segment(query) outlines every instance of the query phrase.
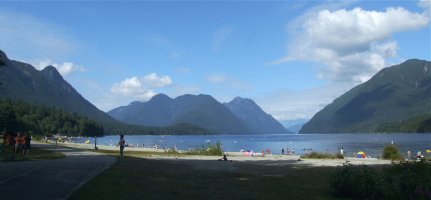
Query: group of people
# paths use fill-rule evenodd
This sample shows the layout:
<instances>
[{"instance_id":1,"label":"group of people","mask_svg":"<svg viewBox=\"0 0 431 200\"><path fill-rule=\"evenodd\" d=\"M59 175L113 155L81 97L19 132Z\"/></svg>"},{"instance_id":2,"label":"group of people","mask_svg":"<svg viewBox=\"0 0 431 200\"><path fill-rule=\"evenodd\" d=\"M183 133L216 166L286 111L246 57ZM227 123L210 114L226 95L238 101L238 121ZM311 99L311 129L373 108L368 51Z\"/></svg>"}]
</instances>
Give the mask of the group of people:
<instances>
[{"instance_id":1,"label":"group of people","mask_svg":"<svg viewBox=\"0 0 431 200\"><path fill-rule=\"evenodd\" d=\"M13 132L6 132L3 138L4 140L4 142L3 143L12 147L14 151L13 150L14 154L23 154L28 155L30 149L32 137L31 137L30 133L20 133L16 134Z\"/></svg>"},{"instance_id":2,"label":"group of people","mask_svg":"<svg viewBox=\"0 0 431 200\"><path fill-rule=\"evenodd\" d=\"M284 148L283 147L281 151L282 155L286 154L290 155L291 154L295 154L295 149L294 148L290 150L289 148L286 148L286 153Z\"/></svg>"}]
</instances>

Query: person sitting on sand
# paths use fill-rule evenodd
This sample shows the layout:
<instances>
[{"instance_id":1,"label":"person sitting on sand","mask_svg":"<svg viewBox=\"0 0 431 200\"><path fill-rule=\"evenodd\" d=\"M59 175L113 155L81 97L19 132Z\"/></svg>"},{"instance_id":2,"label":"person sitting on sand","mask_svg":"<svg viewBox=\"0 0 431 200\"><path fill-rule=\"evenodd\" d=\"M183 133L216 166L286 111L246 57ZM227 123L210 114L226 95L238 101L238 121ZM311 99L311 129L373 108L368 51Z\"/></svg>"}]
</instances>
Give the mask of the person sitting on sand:
<instances>
[{"instance_id":1,"label":"person sitting on sand","mask_svg":"<svg viewBox=\"0 0 431 200\"><path fill-rule=\"evenodd\" d=\"M125 146L125 142L126 143L124 139L124 135L121 134L120 137L120 139L117 145L115 146L120 146L120 156L123 157L123 151Z\"/></svg>"},{"instance_id":2,"label":"person sitting on sand","mask_svg":"<svg viewBox=\"0 0 431 200\"><path fill-rule=\"evenodd\" d=\"M222 159L218 159L218 161L228 161L226 154L223 154L223 158Z\"/></svg>"}]
</instances>

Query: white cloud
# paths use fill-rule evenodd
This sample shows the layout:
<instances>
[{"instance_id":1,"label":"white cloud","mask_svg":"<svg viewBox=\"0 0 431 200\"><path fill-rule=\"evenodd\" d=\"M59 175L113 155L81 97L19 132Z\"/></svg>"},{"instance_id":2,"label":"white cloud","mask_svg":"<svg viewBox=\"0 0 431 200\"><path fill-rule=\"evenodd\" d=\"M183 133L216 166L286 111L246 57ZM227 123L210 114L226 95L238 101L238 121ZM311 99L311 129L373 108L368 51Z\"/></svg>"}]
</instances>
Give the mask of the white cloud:
<instances>
[{"instance_id":1,"label":"white cloud","mask_svg":"<svg viewBox=\"0 0 431 200\"><path fill-rule=\"evenodd\" d=\"M219 52L222 44L226 41L227 38L232 32L231 28L227 27L225 27L216 31L213 36L213 51L215 52Z\"/></svg>"},{"instance_id":2,"label":"white cloud","mask_svg":"<svg viewBox=\"0 0 431 200\"><path fill-rule=\"evenodd\" d=\"M428 15L430 15L431 3L431 1L429 0L421 0L418 2L418 6L422 7Z\"/></svg>"},{"instance_id":3,"label":"white cloud","mask_svg":"<svg viewBox=\"0 0 431 200\"><path fill-rule=\"evenodd\" d=\"M171 84L172 82L171 78L169 76L165 76L159 77L156 73L152 73L148 75L146 75L143 79L144 83L146 83L149 87L153 88L157 88L166 86Z\"/></svg>"},{"instance_id":4,"label":"white cloud","mask_svg":"<svg viewBox=\"0 0 431 200\"><path fill-rule=\"evenodd\" d=\"M178 73L185 74L189 73L193 70L191 68L185 67L179 67L175 69Z\"/></svg>"},{"instance_id":5,"label":"white cloud","mask_svg":"<svg viewBox=\"0 0 431 200\"><path fill-rule=\"evenodd\" d=\"M165 87L171 85L172 81L169 76L165 76L159 77L156 73L152 73L147 75L142 78L135 77L127 78L119 83L114 84L111 89L111 93L122 96L131 98L137 100L148 100L156 94L155 89Z\"/></svg>"},{"instance_id":6,"label":"white cloud","mask_svg":"<svg viewBox=\"0 0 431 200\"><path fill-rule=\"evenodd\" d=\"M39 57L58 57L69 54L78 48L78 42L73 39L74 38L65 33L63 28L50 22L27 15L16 12L11 12L0 8L0 40L1 48L12 57L19 57L23 59L31 59Z\"/></svg>"},{"instance_id":7,"label":"white cloud","mask_svg":"<svg viewBox=\"0 0 431 200\"><path fill-rule=\"evenodd\" d=\"M175 60L181 57L181 54L176 52L172 52L174 53L170 53L169 56L170 59Z\"/></svg>"},{"instance_id":8,"label":"white cloud","mask_svg":"<svg viewBox=\"0 0 431 200\"><path fill-rule=\"evenodd\" d=\"M213 83L221 83L226 81L227 79L228 78L224 75L220 74L212 74L210 75L209 75L205 78L208 82Z\"/></svg>"},{"instance_id":9,"label":"white cloud","mask_svg":"<svg viewBox=\"0 0 431 200\"><path fill-rule=\"evenodd\" d=\"M297 60L317 62L323 65L317 76L319 78L325 79L337 82L347 82L360 83L367 80L378 71L387 66L386 60L397 55L397 42L389 40L391 35L396 32L418 29L426 26L429 22L429 17L421 13L413 13L403 8L388 8L384 11L369 11L358 8L350 10L341 9L334 11L323 9L313 14L309 13L299 18L302 23L295 22L289 26L289 32L293 38L288 48L288 54L284 57L272 63L276 64Z\"/></svg>"},{"instance_id":10,"label":"white cloud","mask_svg":"<svg viewBox=\"0 0 431 200\"><path fill-rule=\"evenodd\" d=\"M87 69L85 67L81 65L77 65L72 62L64 62L60 64L53 62L49 59L43 59L45 60L40 60L33 62L32 63L32 64L36 69L41 70L50 65L56 68L62 76L68 75L69 74L75 71L83 72Z\"/></svg>"}]
</instances>

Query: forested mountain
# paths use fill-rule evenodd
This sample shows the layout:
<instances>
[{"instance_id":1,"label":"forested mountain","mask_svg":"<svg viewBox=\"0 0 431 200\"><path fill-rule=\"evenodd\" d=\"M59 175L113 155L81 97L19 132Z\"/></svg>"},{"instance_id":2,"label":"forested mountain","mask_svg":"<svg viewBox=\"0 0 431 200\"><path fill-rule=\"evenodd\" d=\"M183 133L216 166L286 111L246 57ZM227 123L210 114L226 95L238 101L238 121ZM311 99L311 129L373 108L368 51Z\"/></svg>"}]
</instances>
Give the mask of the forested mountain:
<instances>
[{"instance_id":1,"label":"forested mountain","mask_svg":"<svg viewBox=\"0 0 431 200\"><path fill-rule=\"evenodd\" d=\"M0 130L24 132L27 132L38 135L47 134L61 134L69 136L100 136L104 135L104 128L96 122L87 118L81 117L76 114L72 114L65 111L53 107L41 106L35 106L21 101L13 102L9 99L0 99Z\"/></svg>"},{"instance_id":2,"label":"forested mountain","mask_svg":"<svg viewBox=\"0 0 431 200\"><path fill-rule=\"evenodd\" d=\"M211 132L196 126L184 123L173 124L168 127L148 127L124 124L116 120L97 108L78 93L59 73L54 67L48 66L44 69L40 71L28 64L17 61L10 60L3 51L0 50L0 99L8 98L14 102L21 101L25 102L37 107L40 106L54 107L59 110L93 120L103 126L106 134L117 134L121 133L126 134L209 134Z\"/></svg>"},{"instance_id":3,"label":"forested mountain","mask_svg":"<svg viewBox=\"0 0 431 200\"><path fill-rule=\"evenodd\" d=\"M219 134L234 134L251 133L251 130L226 107L209 95L183 95L173 99L164 94L158 94L147 102L133 102L127 106L123 106L112 110L107 113L123 122L132 124L150 126L167 126L180 123L186 123L195 125Z\"/></svg>"},{"instance_id":4,"label":"forested mountain","mask_svg":"<svg viewBox=\"0 0 431 200\"><path fill-rule=\"evenodd\" d=\"M0 60L4 65L0 69L0 98L9 98L14 101L22 100L23 101L43 105L52 106L87 117L102 123L114 123L117 121L97 108L80 95L59 73L54 67L48 66L44 69L40 71L28 64L17 61L12 61L7 58L4 52L0 51Z\"/></svg>"},{"instance_id":5,"label":"forested mountain","mask_svg":"<svg viewBox=\"0 0 431 200\"><path fill-rule=\"evenodd\" d=\"M301 129L300 133L344 133L367 132L377 132L389 130L389 126L405 126L405 124L414 121L417 125L424 124L430 121L420 121L428 119L419 117L431 114L431 62L422 60L412 59L397 65L383 69L374 76L368 81L355 87L335 100L318 113ZM411 130L404 130L407 132L415 132L416 127Z\"/></svg>"},{"instance_id":6,"label":"forested mountain","mask_svg":"<svg viewBox=\"0 0 431 200\"><path fill-rule=\"evenodd\" d=\"M237 97L228 103L223 104L228 108L251 129L254 133L277 134L288 133L292 133L287 130L276 120L270 115L264 112L253 100L245 98Z\"/></svg>"}]
</instances>

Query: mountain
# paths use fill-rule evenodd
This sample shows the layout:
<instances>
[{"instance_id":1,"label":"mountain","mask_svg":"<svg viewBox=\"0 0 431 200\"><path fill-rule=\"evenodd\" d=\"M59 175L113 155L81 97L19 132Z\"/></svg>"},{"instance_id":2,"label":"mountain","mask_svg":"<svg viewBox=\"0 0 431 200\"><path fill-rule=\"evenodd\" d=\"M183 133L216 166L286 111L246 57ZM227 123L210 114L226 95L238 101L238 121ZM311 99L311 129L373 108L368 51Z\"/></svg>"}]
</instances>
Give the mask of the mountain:
<instances>
[{"instance_id":1,"label":"mountain","mask_svg":"<svg viewBox=\"0 0 431 200\"><path fill-rule=\"evenodd\" d=\"M131 124L150 126L168 126L180 123L186 123L195 125L219 134L235 134L250 133L250 131L244 123L239 119L226 107L209 95L183 95L173 99L164 94L158 94L152 98L147 102L133 102L126 106L116 108L108 112L109 115L120 121Z\"/></svg>"},{"instance_id":2,"label":"mountain","mask_svg":"<svg viewBox=\"0 0 431 200\"><path fill-rule=\"evenodd\" d=\"M10 60L3 51L0 50L0 99L4 98L8 98L14 101L23 101L32 104L49 106L64 110L70 113L75 113L79 115L96 121L104 126L105 132L115 134L119 133L130 134L205 134L210 133L199 127L184 123L172 124L172 126L164 128L146 127L125 124L118 121L96 107L79 94L60 74L53 66L48 66L40 71L28 64L22 62Z\"/></svg>"},{"instance_id":3,"label":"mountain","mask_svg":"<svg viewBox=\"0 0 431 200\"><path fill-rule=\"evenodd\" d=\"M53 66L48 66L44 69L40 71L28 64L17 61L9 60L4 52L0 51L0 61L3 65L0 69L0 78L1 82L0 89L0 98L7 97L13 100L20 100L36 104L52 106L63 109L70 112L75 112L83 116L102 122L115 122L116 120L97 108L79 94L60 74Z\"/></svg>"},{"instance_id":4,"label":"mountain","mask_svg":"<svg viewBox=\"0 0 431 200\"><path fill-rule=\"evenodd\" d=\"M335 100L330 104L320 111L301 129L300 133L337 133L376 132L382 125L401 122L422 115L426 115L431 113L431 62L422 60L412 59L397 65L383 69L366 82L355 87Z\"/></svg>"},{"instance_id":5,"label":"mountain","mask_svg":"<svg viewBox=\"0 0 431 200\"><path fill-rule=\"evenodd\" d=\"M242 120L247 127L255 133L275 134L290 133L289 131L284 128L281 124L270 115L264 112L253 100L245 98L237 97L228 103L223 104L232 111L235 115L237 117Z\"/></svg>"},{"instance_id":6,"label":"mountain","mask_svg":"<svg viewBox=\"0 0 431 200\"><path fill-rule=\"evenodd\" d=\"M283 120L279 122L289 131L295 133L299 133L300 129L302 128L305 123L309 121L309 119L305 119L301 118L300 119L290 120Z\"/></svg>"}]
</instances>

